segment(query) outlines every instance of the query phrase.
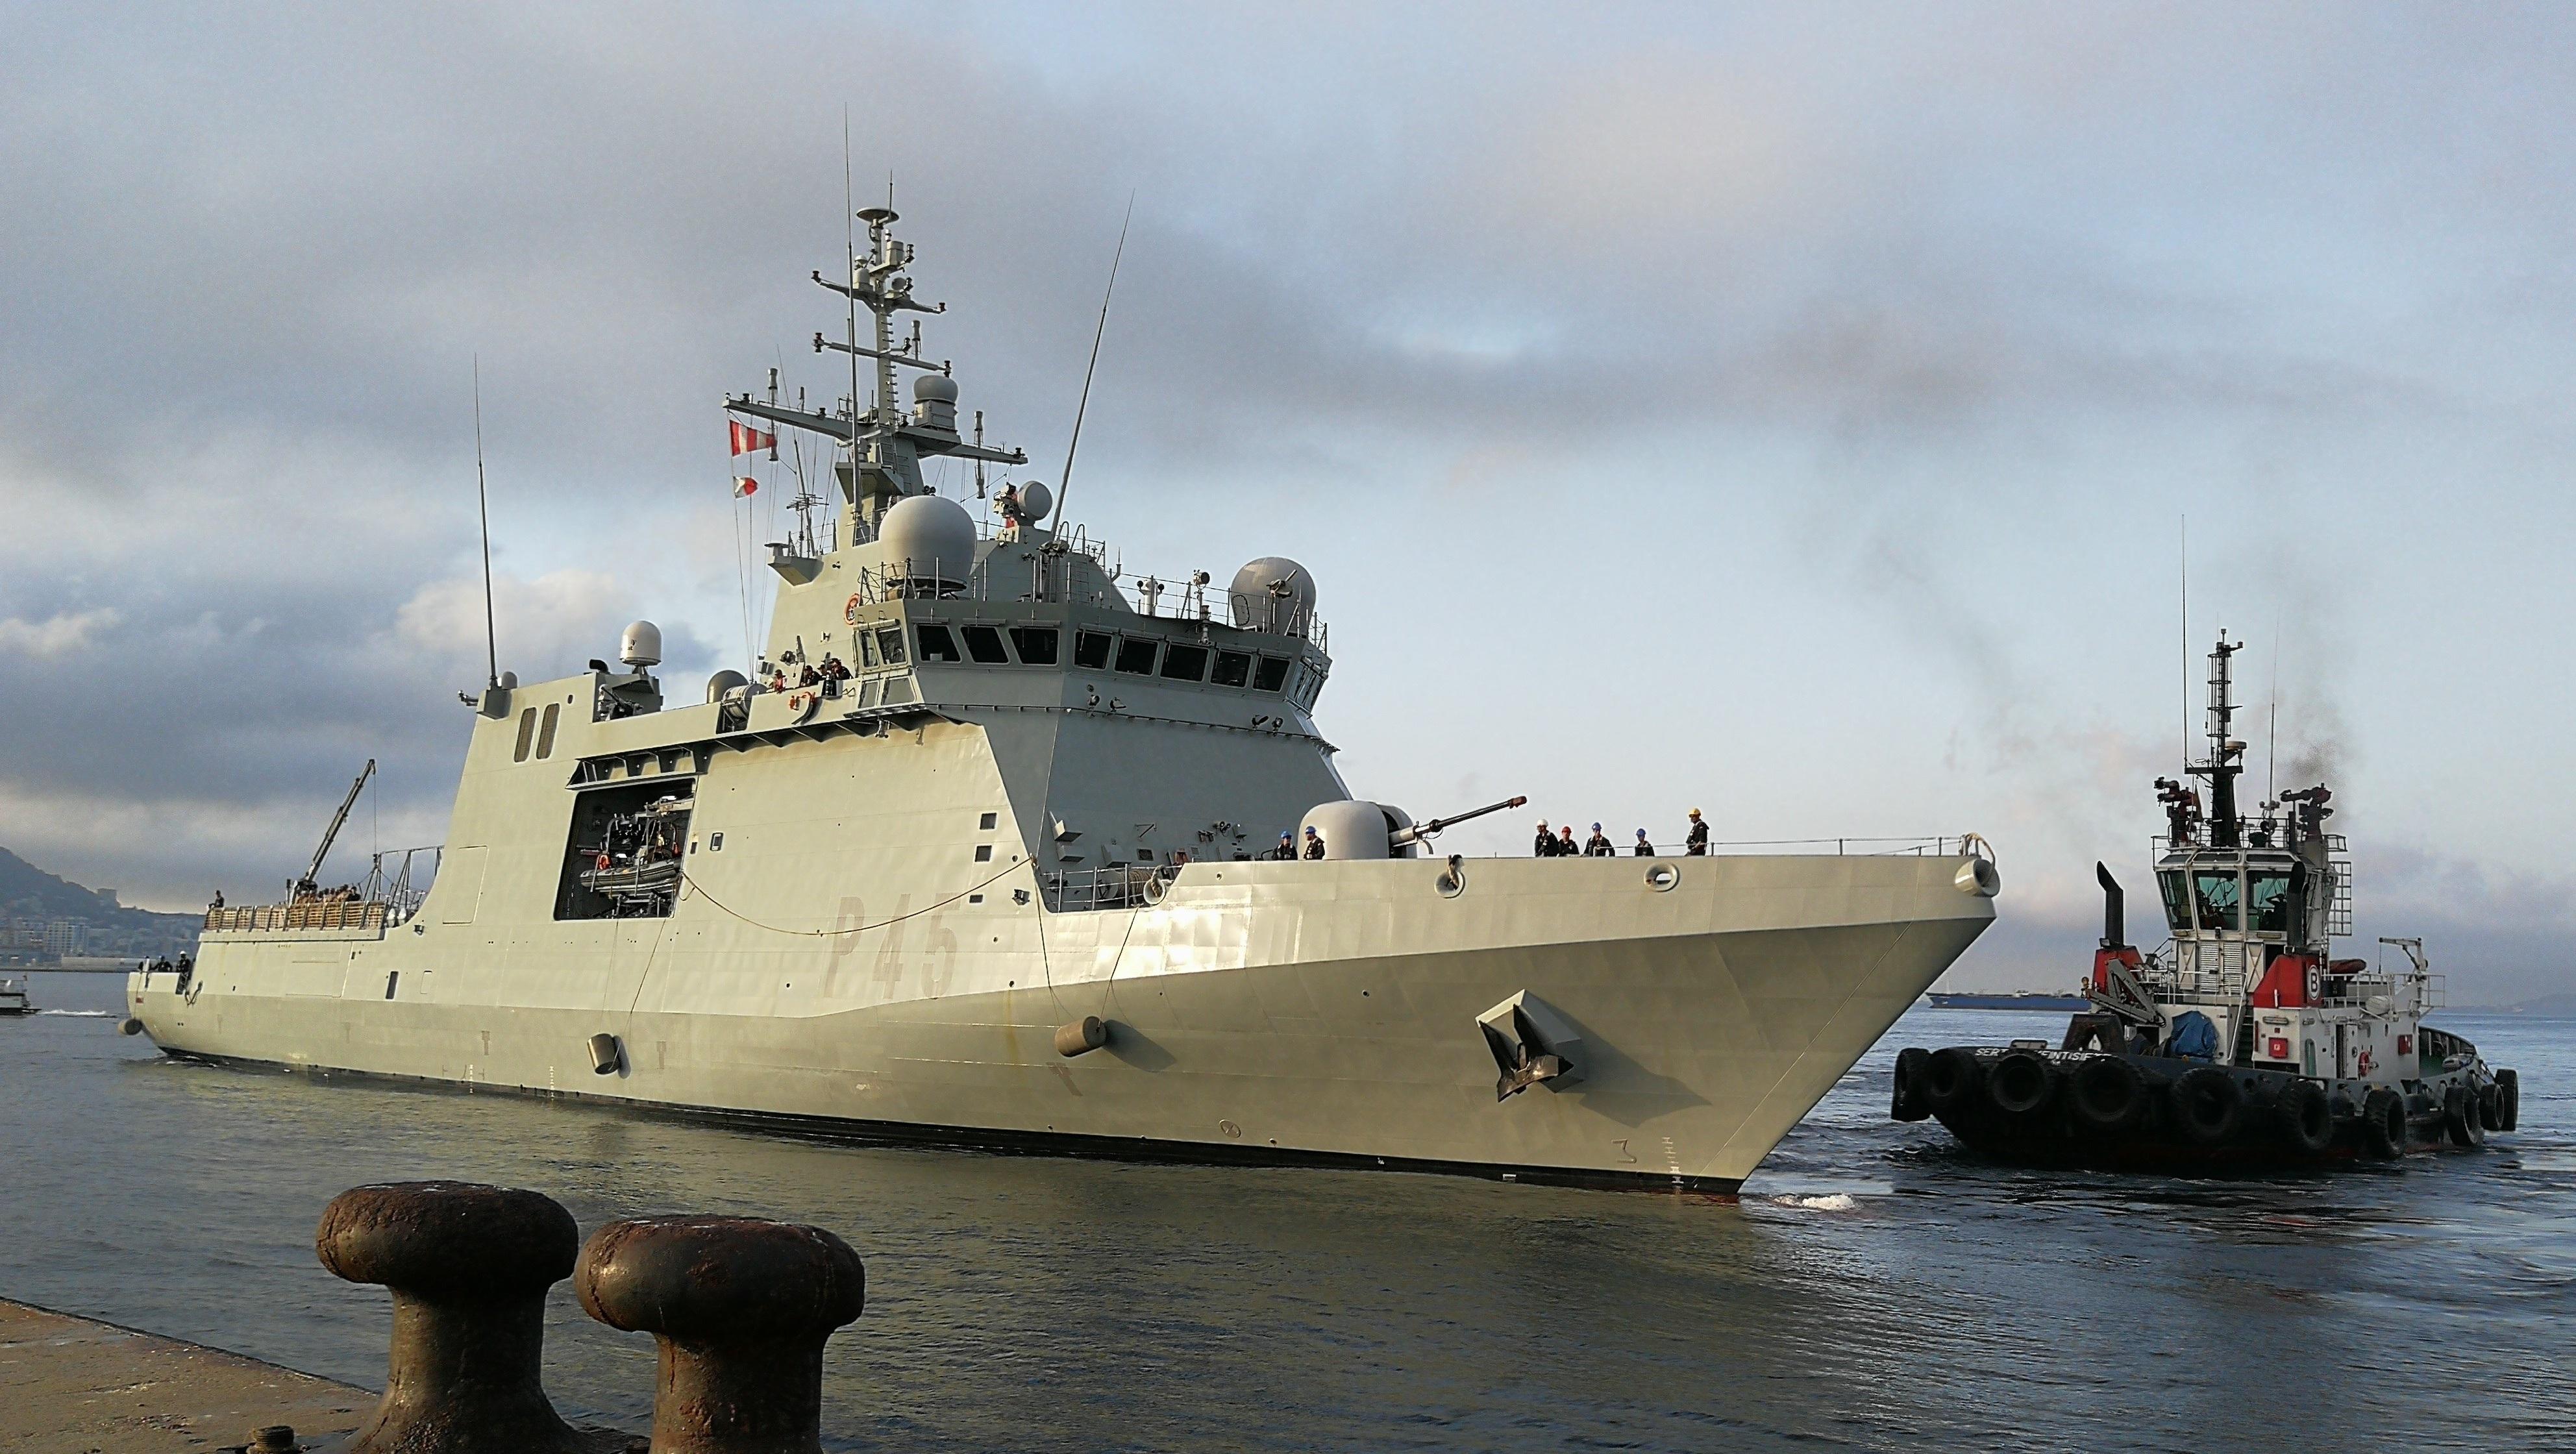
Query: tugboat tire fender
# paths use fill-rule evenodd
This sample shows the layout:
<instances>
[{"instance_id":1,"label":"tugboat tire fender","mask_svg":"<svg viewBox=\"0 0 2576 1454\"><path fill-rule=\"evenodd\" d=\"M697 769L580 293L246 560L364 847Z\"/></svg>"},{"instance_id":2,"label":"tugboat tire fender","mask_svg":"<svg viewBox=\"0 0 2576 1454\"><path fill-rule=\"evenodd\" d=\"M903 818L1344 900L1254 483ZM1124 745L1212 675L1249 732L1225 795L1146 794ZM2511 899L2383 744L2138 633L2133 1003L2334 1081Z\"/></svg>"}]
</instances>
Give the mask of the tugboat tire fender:
<instances>
[{"instance_id":1,"label":"tugboat tire fender","mask_svg":"<svg viewBox=\"0 0 2576 1454\"><path fill-rule=\"evenodd\" d=\"M1935 1112L1952 1112L1962 1109L1971 1103L1982 1085L1982 1070L1973 1051L1965 1047L1953 1046L1934 1051L1924 1063L1923 1085L1926 1101Z\"/></svg>"},{"instance_id":2,"label":"tugboat tire fender","mask_svg":"<svg viewBox=\"0 0 2576 1454\"><path fill-rule=\"evenodd\" d=\"M2404 1152L2407 1136L2407 1117L2404 1102L2398 1094L2384 1087L2371 1089L2364 1098L2360 1114L2360 1125L2363 1147L2367 1155L2375 1159L2394 1159Z\"/></svg>"},{"instance_id":3,"label":"tugboat tire fender","mask_svg":"<svg viewBox=\"0 0 2576 1454\"><path fill-rule=\"evenodd\" d=\"M1900 1051L1895 1063L1891 1101L1891 1118L1900 1122L1918 1122L1930 1115L1930 1109L1923 1084L1925 1065L1932 1053L1919 1047L1910 1047Z\"/></svg>"},{"instance_id":4,"label":"tugboat tire fender","mask_svg":"<svg viewBox=\"0 0 2576 1454\"><path fill-rule=\"evenodd\" d=\"M2332 1107L2325 1089L2317 1082L2301 1078L2289 1082L2279 1090L2275 1105L2284 1139L2293 1150L2311 1156L2323 1153L2331 1144L2334 1126Z\"/></svg>"},{"instance_id":5,"label":"tugboat tire fender","mask_svg":"<svg viewBox=\"0 0 2576 1454\"><path fill-rule=\"evenodd\" d=\"M2493 1081L2476 1089L2475 1096L2475 1105L2483 1131L2491 1134L2503 1130L2500 1086Z\"/></svg>"},{"instance_id":6,"label":"tugboat tire fender","mask_svg":"<svg viewBox=\"0 0 2576 1454\"><path fill-rule=\"evenodd\" d=\"M2185 1137L2201 1145L2220 1145L2232 1137L2238 1123L2242 1094L2237 1084L2226 1070L2212 1064L2191 1069L2174 1082L2168 1097L2177 1125Z\"/></svg>"},{"instance_id":7,"label":"tugboat tire fender","mask_svg":"<svg viewBox=\"0 0 2576 1454\"><path fill-rule=\"evenodd\" d=\"M2149 1104L2149 1088L2144 1074L2135 1063L2119 1056L2097 1055L2082 1061L2068 1079L2068 1096L2071 1108L2079 1121L2099 1131L2117 1131L2129 1128L2145 1118Z\"/></svg>"},{"instance_id":8,"label":"tugboat tire fender","mask_svg":"<svg viewBox=\"0 0 2576 1454\"><path fill-rule=\"evenodd\" d=\"M2496 1070L2495 1075L2500 1124L2497 1129L2508 1132L2516 1130L2518 1125L2518 1071L2507 1068Z\"/></svg>"},{"instance_id":9,"label":"tugboat tire fender","mask_svg":"<svg viewBox=\"0 0 2576 1454\"><path fill-rule=\"evenodd\" d=\"M1998 1111L2014 1118L2035 1115L2048 1106L2055 1096L2058 1078L2055 1069L2046 1058L2030 1050L2014 1049L1999 1058L1986 1077L1988 1099Z\"/></svg>"},{"instance_id":10,"label":"tugboat tire fender","mask_svg":"<svg viewBox=\"0 0 2576 1454\"><path fill-rule=\"evenodd\" d=\"M2443 1098L2444 1126L2453 1145L2463 1148L2473 1148L2483 1144L2486 1135L2480 1121L2474 1090L2464 1085L2455 1084L2445 1090Z\"/></svg>"}]
</instances>

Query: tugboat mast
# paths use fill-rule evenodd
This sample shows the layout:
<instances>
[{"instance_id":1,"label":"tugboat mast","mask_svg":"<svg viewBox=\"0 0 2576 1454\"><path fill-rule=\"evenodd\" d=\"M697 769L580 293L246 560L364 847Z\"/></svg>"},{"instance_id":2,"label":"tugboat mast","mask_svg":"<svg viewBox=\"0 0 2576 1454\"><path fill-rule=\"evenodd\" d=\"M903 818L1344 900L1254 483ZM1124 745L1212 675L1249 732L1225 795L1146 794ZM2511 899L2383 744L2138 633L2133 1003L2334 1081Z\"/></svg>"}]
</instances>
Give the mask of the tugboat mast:
<instances>
[{"instance_id":1,"label":"tugboat mast","mask_svg":"<svg viewBox=\"0 0 2576 1454\"><path fill-rule=\"evenodd\" d=\"M2210 656L2209 699L2206 730L2210 745L2207 761L2186 766L2186 773L2209 781L2212 800L2208 817L2209 846L2216 848L2240 847L2242 823L2237 808L2235 780L2243 770L2241 760L2248 746L2230 736L2233 711L2230 657L2242 648L2242 643L2228 643L2223 630Z\"/></svg>"}]
</instances>

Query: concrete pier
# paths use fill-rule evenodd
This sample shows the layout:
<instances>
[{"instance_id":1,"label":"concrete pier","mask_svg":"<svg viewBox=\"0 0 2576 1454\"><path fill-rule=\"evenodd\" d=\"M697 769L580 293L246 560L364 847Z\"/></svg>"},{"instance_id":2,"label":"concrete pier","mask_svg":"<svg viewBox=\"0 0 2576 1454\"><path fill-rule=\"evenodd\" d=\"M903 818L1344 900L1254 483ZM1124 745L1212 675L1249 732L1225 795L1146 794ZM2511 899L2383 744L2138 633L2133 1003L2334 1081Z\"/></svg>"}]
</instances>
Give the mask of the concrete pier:
<instances>
[{"instance_id":1,"label":"concrete pier","mask_svg":"<svg viewBox=\"0 0 2576 1454\"><path fill-rule=\"evenodd\" d=\"M238 1355L0 1298L0 1449L38 1454L203 1454L248 1444L258 1428L290 1424L302 1443L355 1430L378 1402L375 1393Z\"/></svg>"}]
</instances>

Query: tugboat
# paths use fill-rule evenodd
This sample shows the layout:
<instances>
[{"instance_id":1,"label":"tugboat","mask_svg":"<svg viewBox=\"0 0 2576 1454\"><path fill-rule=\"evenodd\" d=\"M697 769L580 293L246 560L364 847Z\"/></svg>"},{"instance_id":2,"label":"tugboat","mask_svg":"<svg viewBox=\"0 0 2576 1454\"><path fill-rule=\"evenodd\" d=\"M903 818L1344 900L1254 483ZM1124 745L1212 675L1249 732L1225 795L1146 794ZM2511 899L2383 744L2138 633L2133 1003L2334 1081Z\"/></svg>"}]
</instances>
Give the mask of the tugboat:
<instances>
[{"instance_id":1,"label":"tugboat","mask_svg":"<svg viewBox=\"0 0 2576 1454\"><path fill-rule=\"evenodd\" d=\"M36 1014L36 1007L32 1006L24 977L0 977L0 1017L15 1017Z\"/></svg>"},{"instance_id":2,"label":"tugboat","mask_svg":"<svg viewBox=\"0 0 2576 1454\"><path fill-rule=\"evenodd\" d=\"M2405 961L2390 971L2334 953L2334 940L2351 932L2351 873L2343 836L2325 831L2332 793L2325 784L2282 793L2249 822L2236 807L2245 743L2233 739L2229 657L2242 647L2221 635L2209 659L2208 758L2185 769L2210 788L2206 813L2197 788L2165 777L2155 782L2169 831L2154 842L2155 872L2172 940L2146 955L2125 940L2123 890L2105 865L2097 864L2106 917L2084 998L2058 1047L2040 1040L1900 1052L1890 1113L1904 1123L1936 1118L1965 1146L2002 1159L2042 1165L2258 1170L2357 1158L2386 1159L2445 1143L2470 1148L2518 1124L2518 1074L2489 1067L2468 1040L2421 1024L2442 996L2419 939L2381 939Z\"/></svg>"}]
</instances>

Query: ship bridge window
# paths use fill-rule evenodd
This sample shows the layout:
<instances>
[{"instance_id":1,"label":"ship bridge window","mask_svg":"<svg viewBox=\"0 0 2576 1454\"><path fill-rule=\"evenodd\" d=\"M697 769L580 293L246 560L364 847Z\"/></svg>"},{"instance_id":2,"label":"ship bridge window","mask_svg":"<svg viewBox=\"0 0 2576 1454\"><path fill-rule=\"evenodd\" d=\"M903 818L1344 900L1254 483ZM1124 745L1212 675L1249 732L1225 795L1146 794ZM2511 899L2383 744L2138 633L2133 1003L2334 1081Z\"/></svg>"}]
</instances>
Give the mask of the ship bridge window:
<instances>
[{"instance_id":1,"label":"ship bridge window","mask_svg":"<svg viewBox=\"0 0 2576 1454\"><path fill-rule=\"evenodd\" d=\"M874 667L880 664L875 645L873 634L865 631L853 632L858 644L860 664L865 667Z\"/></svg>"},{"instance_id":2,"label":"ship bridge window","mask_svg":"<svg viewBox=\"0 0 2576 1454\"><path fill-rule=\"evenodd\" d=\"M1254 680L1255 689L1264 692L1278 692L1285 686L1290 663L1284 659L1262 656Z\"/></svg>"},{"instance_id":3,"label":"ship bridge window","mask_svg":"<svg viewBox=\"0 0 2576 1454\"><path fill-rule=\"evenodd\" d=\"M1010 658L1003 645L999 629L992 626L980 625L966 625L960 629L969 655L974 662L985 664L1009 664Z\"/></svg>"},{"instance_id":4,"label":"ship bridge window","mask_svg":"<svg viewBox=\"0 0 2576 1454\"><path fill-rule=\"evenodd\" d=\"M2233 870L2196 872L2193 877L2194 893L2198 921L2201 928L2239 929L2243 927L2240 919L2241 901L2241 882Z\"/></svg>"},{"instance_id":5,"label":"ship bridge window","mask_svg":"<svg viewBox=\"0 0 2576 1454\"><path fill-rule=\"evenodd\" d=\"M1053 628L1017 627L1011 630L1012 641L1023 664L1053 666L1059 660L1060 632Z\"/></svg>"},{"instance_id":6,"label":"ship bridge window","mask_svg":"<svg viewBox=\"0 0 2576 1454\"><path fill-rule=\"evenodd\" d=\"M2248 870L2246 877L2246 901L2250 927L2259 932L2290 933L2291 870L2284 868L2257 868Z\"/></svg>"},{"instance_id":7,"label":"ship bridge window","mask_svg":"<svg viewBox=\"0 0 2576 1454\"><path fill-rule=\"evenodd\" d=\"M2158 872L2157 877L2164 902L2170 929L2178 934L2193 929L2187 875L2178 869Z\"/></svg>"},{"instance_id":8,"label":"ship bridge window","mask_svg":"<svg viewBox=\"0 0 2576 1454\"><path fill-rule=\"evenodd\" d=\"M529 707L521 713L514 751L514 762L525 762L530 754L537 713L537 708Z\"/></svg>"},{"instance_id":9,"label":"ship bridge window","mask_svg":"<svg viewBox=\"0 0 2576 1454\"><path fill-rule=\"evenodd\" d=\"M1075 664L1080 667L1095 669L1107 669L1115 638L1103 633L1084 631L1076 633Z\"/></svg>"},{"instance_id":10,"label":"ship bridge window","mask_svg":"<svg viewBox=\"0 0 2576 1454\"><path fill-rule=\"evenodd\" d=\"M952 634L946 626L937 623L923 622L917 628L920 661L954 663L962 659Z\"/></svg>"},{"instance_id":11,"label":"ship bridge window","mask_svg":"<svg viewBox=\"0 0 2576 1454\"><path fill-rule=\"evenodd\" d=\"M1205 647L1174 644L1166 651L1160 675L1166 678L1196 682L1204 676L1209 651Z\"/></svg>"},{"instance_id":12,"label":"ship bridge window","mask_svg":"<svg viewBox=\"0 0 2576 1454\"><path fill-rule=\"evenodd\" d=\"M540 759L549 758L556 739L561 704L549 702L544 709L535 754Z\"/></svg>"},{"instance_id":13,"label":"ship bridge window","mask_svg":"<svg viewBox=\"0 0 2576 1454\"><path fill-rule=\"evenodd\" d=\"M899 626L889 626L876 631L875 636L879 663L886 666L901 666L907 661L903 632Z\"/></svg>"},{"instance_id":14,"label":"ship bridge window","mask_svg":"<svg viewBox=\"0 0 2576 1454\"><path fill-rule=\"evenodd\" d=\"M1213 674L1211 680L1215 685L1241 688L1248 681L1251 659L1249 653L1221 651L1216 654Z\"/></svg>"},{"instance_id":15,"label":"ship bridge window","mask_svg":"<svg viewBox=\"0 0 2576 1454\"><path fill-rule=\"evenodd\" d=\"M1115 668L1118 672L1141 675L1151 675L1154 670L1156 656L1160 643L1150 638L1122 638L1119 644Z\"/></svg>"}]
</instances>

